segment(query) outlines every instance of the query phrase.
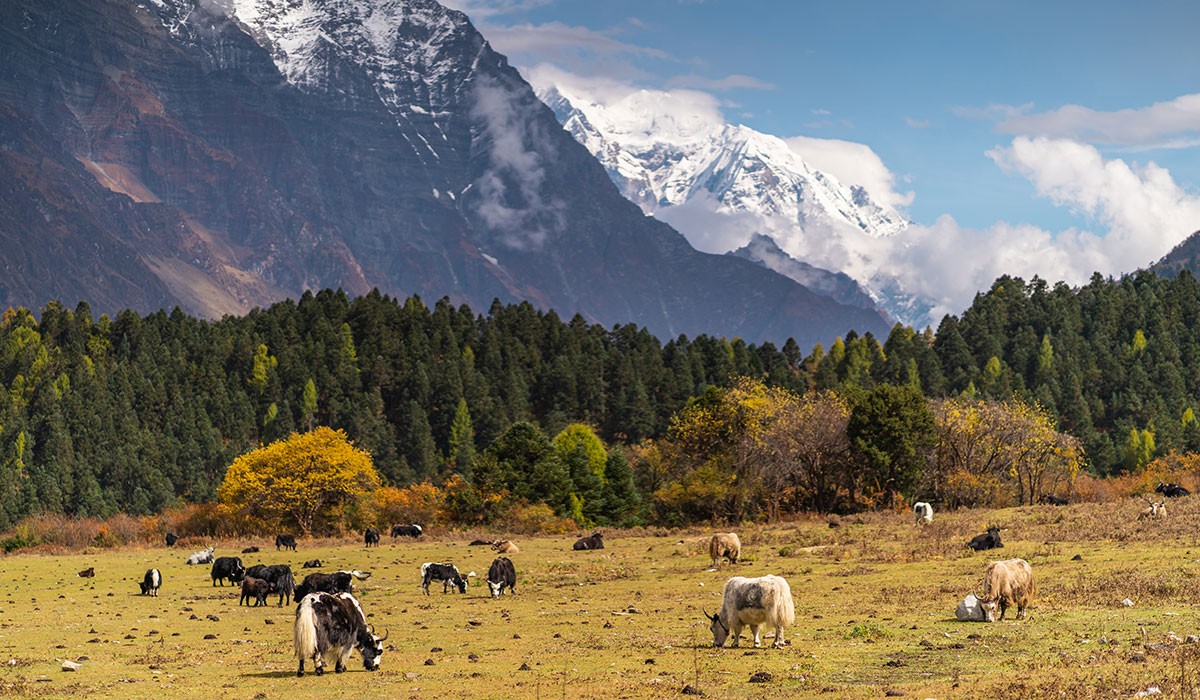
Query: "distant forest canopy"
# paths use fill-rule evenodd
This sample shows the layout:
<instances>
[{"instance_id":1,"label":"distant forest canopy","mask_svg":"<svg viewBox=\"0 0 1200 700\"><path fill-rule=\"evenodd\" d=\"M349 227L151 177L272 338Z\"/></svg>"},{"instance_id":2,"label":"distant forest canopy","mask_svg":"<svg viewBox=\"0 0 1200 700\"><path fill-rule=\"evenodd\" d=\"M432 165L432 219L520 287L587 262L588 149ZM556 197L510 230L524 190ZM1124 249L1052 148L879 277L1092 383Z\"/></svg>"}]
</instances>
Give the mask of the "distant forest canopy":
<instances>
[{"instance_id":1,"label":"distant forest canopy","mask_svg":"<svg viewBox=\"0 0 1200 700\"><path fill-rule=\"evenodd\" d=\"M1200 389L1200 285L1187 271L1170 280L1145 272L1117 280L1096 277L1079 289L1004 276L959 317L947 316L935 332L896 326L885 340L855 334L805 353L791 340L781 348L704 336L663 341L631 325L608 328L536 310L531 304L493 305L484 316L443 299L430 308L416 297L398 301L376 293L352 299L340 291L324 291L236 317L206 322L177 311L94 317L86 302L72 310L52 302L39 313L10 308L0 323L0 527L40 511L104 517L115 512L153 513L181 502L211 502L228 465L250 449L321 424L342 430L371 455L385 483L399 487L427 481L442 484L457 472L470 480L471 463L516 425L552 437L574 422L590 425L607 445L635 445L664 436L690 400L744 376L800 394L829 389L852 403L883 384L916 388L928 399L973 398L1039 404L1059 430L1079 439L1088 469L1099 476L1137 468L1168 451L1200 451L1200 430L1194 412Z\"/></svg>"}]
</instances>

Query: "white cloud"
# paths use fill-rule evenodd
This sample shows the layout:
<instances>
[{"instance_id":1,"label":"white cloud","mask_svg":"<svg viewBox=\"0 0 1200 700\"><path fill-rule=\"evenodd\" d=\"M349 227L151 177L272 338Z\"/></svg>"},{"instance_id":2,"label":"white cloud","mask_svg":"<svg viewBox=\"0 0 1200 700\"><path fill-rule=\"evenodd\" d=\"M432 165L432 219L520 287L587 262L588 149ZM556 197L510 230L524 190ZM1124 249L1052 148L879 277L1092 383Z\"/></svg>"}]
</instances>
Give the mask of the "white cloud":
<instances>
[{"instance_id":1,"label":"white cloud","mask_svg":"<svg viewBox=\"0 0 1200 700\"><path fill-rule=\"evenodd\" d=\"M550 142L538 129L539 122L526 112L535 106L526 104L501 83L488 79L478 79L474 88L473 116L484 121L492 167L475 182L476 210L488 225L500 235L502 241L511 247L522 250L538 250L550 234L560 231L564 225L562 202L556 199L547 200L541 191L545 175L543 162L555 155L546 151Z\"/></svg>"},{"instance_id":2,"label":"white cloud","mask_svg":"<svg viewBox=\"0 0 1200 700\"><path fill-rule=\"evenodd\" d=\"M738 89L773 90L777 86L753 77L740 74L733 74L720 78L712 78L696 75L681 75L670 78L666 83L671 86L719 91Z\"/></svg>"},{"instance_id":3,"label":"white cloud","mask_svg":"<svg viewBox=\"0 0 1200 700\"><path fill-rule=\"evenodd\" d=\"M441 0L442 5L465 13L474 21L482 20L487 18L521 13L550 4L555 0Z\"/></svg>"},{"instance_id":4,"label":"white cloud","mask_svg":"<svg viewBox=\"0 0 1200 700\"><path fill-rule=\"evenodd\" d=\"M957 106L951 107L951 113L962 118L989 120L1006 120L1015 118L1028 112L1033 109L1033 103L1027 103L1020 105L993 104L983 107Z\"/></svg>"},{"instance_id":5,"label":"white cloud","mask_svg":"<svg viewBox=\"0 0 1200 700\"><path fill-rule=\"evenodd\" d=\"M877 201L888 207L901 207L910 205L914 199L914 192L896 192L896 177L887 167L879 156L868 146L858 143L834 139L824 139L800 136L785 139L790 149L817 169L831 174L843 183L861 186Z\"/></svg>"},{"instance_id":6,"label":"white cloud","mask_svg":"<svg viewBox=\"0 0 1200 700\"><path fill-rule=\"evenodd\" d=\"M898 278L907 290L926 297L935 303L934 320L946 313L959 313L968 306L977 291L987 289L997 277L1007 274L1029 279L1036 275L1051 282L1064 281L1073 285L1084 284L1094 272L1114 276L1155 261L1200 226L1200 198L1181 189L1166 170L1154 164L1132 165L1120 159L1105 159L1095 147L1067 140L1018 137L1008 147L998 147L987 154L1003 169L1031 180L1039 195L1094 219L1102 233L1073 229L1053 233L1040 227L999 222L984 229L966 229L946 214L930 226L913 226L893 238L881 240L882 248L877 252L878 274Z\"/></svg>"},{"instance_id":7,"label":"white cloud","mask_svg":"<svg viewBox=\"0 0 1200 700\"><path fill-rule=\"evenodd\" d=\"M1200 132L1200 93L1195 93L1136 109L1126 109L1104 112L1073 104L1045 113L1011 115L997 126L1002 133L1066 138L1094 143L1135 146L1188 147L1195 145Z\"/></svg>"}]
</instances>

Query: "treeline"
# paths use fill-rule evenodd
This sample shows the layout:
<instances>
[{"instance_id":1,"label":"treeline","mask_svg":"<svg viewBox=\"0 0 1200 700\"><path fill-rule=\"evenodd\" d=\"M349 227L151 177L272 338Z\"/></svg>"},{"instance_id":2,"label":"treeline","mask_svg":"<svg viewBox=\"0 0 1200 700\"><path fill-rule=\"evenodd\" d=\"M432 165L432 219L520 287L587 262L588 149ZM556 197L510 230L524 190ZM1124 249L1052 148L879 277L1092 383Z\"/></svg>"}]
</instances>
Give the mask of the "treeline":
<instances>
[{"instance_id":1,"label":"treeline","mask_svg":"<svg viewBox=\"0 0 1200 700\"><path fill-rule=\"evenodd\" d=\"M397 300L375 293L354 299L329 290L221 321L200 321L179 311L94 317L87 305L8 310L0 324L0 527L39 511L104 516L115 512L152 513L179 502L210 502L229 463L252 448L320 424L343 430L371 455L385 482L398 487L421 482L445 483L453 474L482 481L500 477L472 474L472 464L515 425L528 424L549 437L573 423L586 423L609 445L637 445L666 435L673 419L694 398L744 375L803 396L815 389L853 398L882 385L917 387L926 397L1007 400L1040 405L1063 431L1080 439L1090 469L1100 475L1139 467L1167 451L1200 451L1200 430L1192 410L1200 388L1200 286L1187 272L1172 280L1141 273L1117 281L1096 277L1082 289L1002 277L960 317L946 316L935 333L897 326L885 341L852 333L828 347L804 351L791 341L780 347L702 336L665 342L631 325L609 328L536 310L529 304L493 305L485 316L442 299L430 308L417 298Z\"/></svg>"}]
</instances>

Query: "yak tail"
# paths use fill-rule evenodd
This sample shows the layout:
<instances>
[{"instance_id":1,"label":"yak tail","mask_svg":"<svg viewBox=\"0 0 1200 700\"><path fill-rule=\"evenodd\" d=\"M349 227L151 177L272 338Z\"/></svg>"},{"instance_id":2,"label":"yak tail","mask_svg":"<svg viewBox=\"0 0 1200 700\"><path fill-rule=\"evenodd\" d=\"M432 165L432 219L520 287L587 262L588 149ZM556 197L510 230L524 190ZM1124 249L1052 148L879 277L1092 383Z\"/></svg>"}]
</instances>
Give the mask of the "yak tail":
<instances>
[{"instance_id":1,"label":"yak tail","mask_svg":"<svg viewBox=\"0 0 1200 700\"><path fill-rule=\"evenodd\" d=\"M316 616L313 610L311 599L305 598L297 609L294 631L295 656L301 661L313 659L317 652L317 639Z\"/></svg>"},{"instance_id":2,"label":"yak tail","mask_svg":"<svg viewBox=\"0 0 1200 700\"><path fill-rule=\"evenodd\" d=\"M785 580L779 577L774 577L777 585L770 588L774 600L768 601L768 617L786 627L794 625L795 616L794 602L790 591L790 587Z\"/></svg>"}]
</instances>

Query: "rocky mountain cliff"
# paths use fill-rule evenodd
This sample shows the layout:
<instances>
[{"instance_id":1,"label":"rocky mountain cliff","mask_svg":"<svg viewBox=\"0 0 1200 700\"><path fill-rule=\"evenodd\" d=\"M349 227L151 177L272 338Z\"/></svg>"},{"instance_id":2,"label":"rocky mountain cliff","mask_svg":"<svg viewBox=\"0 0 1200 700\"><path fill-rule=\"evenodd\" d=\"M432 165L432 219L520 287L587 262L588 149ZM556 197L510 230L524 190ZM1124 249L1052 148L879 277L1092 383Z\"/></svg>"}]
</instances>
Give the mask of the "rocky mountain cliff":
<instances>
[{"instance_id":1,"label":"rocky mountain cliff","mask_svg":"<svg viewBox=\"0 0 1200 700\"><path fill-rule=\"evenodd\" d=\"M792 335L805 347L853 329L884 334L888 328L877 311L840 303L746 260L699 253L677 233L622 198L594 158L563 131L529 86L460 14L427 0L16 0L0 5L0 173L1 303L39 306L50 299L86 299L99 309L181 307L208 316L232 313L321 287L441 297L485 309L493 299L525 301L606 324L635 322L662 336L708 333L779 342Z\"/></svg>"}]
</instances>

